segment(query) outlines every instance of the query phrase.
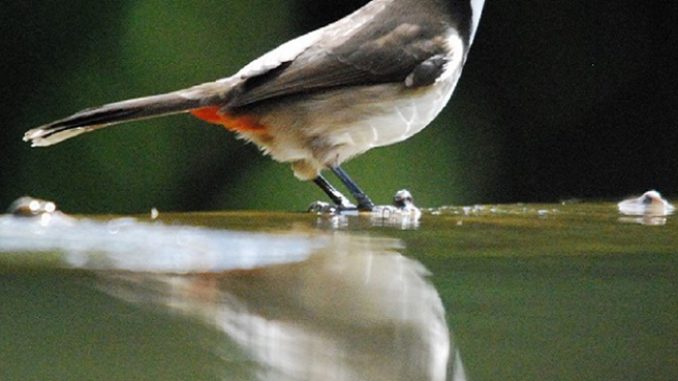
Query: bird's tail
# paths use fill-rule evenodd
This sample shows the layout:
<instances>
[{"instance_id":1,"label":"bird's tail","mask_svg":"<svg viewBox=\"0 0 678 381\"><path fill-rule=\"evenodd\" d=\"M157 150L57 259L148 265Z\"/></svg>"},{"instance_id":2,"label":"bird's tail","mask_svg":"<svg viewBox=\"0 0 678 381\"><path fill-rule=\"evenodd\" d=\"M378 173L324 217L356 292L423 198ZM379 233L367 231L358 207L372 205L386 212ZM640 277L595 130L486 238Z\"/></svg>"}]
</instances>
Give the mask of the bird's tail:
<instances>
[{"instance_id":1,"label":"bird's tail","mask_svg":"<svg viewBox=\"0 0 678 381\"><path fill-rule=\"evenodd\" d=\"M125 122L184 112L197 108L204 107L221 103L226 88L223 82L213 82L200 85L187 89L164 94L133 99L104 105L99 107L85 109L70 116L30 130L25 133L23 140L31 143L33 147L41 147L53 145L70 138L91 131Z\"/></svg>"}]
</instances>

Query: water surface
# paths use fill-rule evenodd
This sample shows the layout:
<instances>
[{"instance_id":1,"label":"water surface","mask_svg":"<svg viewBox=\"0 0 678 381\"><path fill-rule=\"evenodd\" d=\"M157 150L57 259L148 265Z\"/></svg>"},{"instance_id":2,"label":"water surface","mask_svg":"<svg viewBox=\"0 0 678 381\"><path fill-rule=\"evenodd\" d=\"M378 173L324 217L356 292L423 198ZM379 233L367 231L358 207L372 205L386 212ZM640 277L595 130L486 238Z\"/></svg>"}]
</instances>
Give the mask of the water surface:
<instances>
[{"instance_id":1,"label":"water surface","mask_svg":"<svg viewBox=\"0 0 678 381\"><path fill-rule=\"evenodd\" d=\"M678 228L672 216L621 216L614 204L577 203L560 205L510 205L444 208L426 211L418 222L360 216L332 217L292 213L243 213L159 214L159 218L77 217L54 215L43 219L0 216L0 380L158 380L582 380L678 380L678 287Z\"/></svg>"}]
</instances>

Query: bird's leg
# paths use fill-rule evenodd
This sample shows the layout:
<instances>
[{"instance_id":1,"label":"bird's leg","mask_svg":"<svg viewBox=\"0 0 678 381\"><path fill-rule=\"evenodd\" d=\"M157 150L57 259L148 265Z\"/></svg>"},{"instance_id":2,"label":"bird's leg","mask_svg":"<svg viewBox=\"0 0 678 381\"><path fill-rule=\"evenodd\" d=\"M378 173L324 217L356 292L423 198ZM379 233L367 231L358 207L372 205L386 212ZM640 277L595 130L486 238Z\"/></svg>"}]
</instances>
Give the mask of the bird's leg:
<instances>
[{"instance_id":1,"label":"bird's leg","mask_svg":"<svg viewBox=\"0 0 678 381\"><path fill-rule=\"evenodd\" d=\"M357 209L365 211L372 211L375 205L367 195L360 188L348 175L340 166L335 166L330 169L338 177L351 193L358 203Z\"/></svg>"},{"instance_id":2,"label":"bird's leg","mask_svg":"<svg viewBox=\"0 0 678 381\"><path fill-rule=\"evenodd\" d=\"M336 206L343 210L356 209L356 206L351 203L346 197L328 182L322 175L319 175L312 181L317 185L323 190Z\"/></svg>"}]
</instances>

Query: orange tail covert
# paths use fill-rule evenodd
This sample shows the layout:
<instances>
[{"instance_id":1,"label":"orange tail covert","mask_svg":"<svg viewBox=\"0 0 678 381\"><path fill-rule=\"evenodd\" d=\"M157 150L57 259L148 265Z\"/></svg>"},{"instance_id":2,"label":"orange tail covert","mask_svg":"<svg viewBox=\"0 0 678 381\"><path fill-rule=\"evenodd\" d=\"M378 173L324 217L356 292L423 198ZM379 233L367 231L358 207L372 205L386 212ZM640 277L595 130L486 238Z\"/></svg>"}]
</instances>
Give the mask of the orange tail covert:
<instances>
[{"instance_id":1,"label":"orange tail covert","mask_svg":"<svg viewBox=\"0 0 678 381\"><path fill-rule=\"evenodd\" d=\"M266 127L258 123L253 117L246 115L241 115L235 116L223 111L221 111L219 107L211 106L191 110L190 113L194 116L209 123L221 125L227 129L236 132L247 132L261 134L266 133Z\"/></svg>"}]
</instances>

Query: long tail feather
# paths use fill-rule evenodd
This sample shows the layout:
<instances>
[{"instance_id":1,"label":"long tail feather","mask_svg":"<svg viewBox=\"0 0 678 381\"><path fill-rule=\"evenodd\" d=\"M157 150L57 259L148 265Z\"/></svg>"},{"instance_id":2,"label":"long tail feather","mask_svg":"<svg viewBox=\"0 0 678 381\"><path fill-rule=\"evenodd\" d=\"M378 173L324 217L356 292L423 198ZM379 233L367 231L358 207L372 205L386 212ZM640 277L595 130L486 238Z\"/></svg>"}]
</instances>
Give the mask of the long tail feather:
<instances>
[{"instance_id":1,"label":"long tail feather","mask_svg":"<svg viewBox=\"0 0 678 381\"><path fill-rule=\"evenodd\" d=\"M85 109L70 116L30 130L25 133L23 140L31 143L33 147L40 147L49 146L84 133L124 122L184 112L200 107L211 105L220 100L224 89L216 83L208 83L188 89L175 92L112 103L97 107Z\"/></svg>"}]
</instances>

